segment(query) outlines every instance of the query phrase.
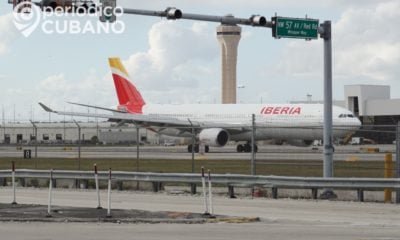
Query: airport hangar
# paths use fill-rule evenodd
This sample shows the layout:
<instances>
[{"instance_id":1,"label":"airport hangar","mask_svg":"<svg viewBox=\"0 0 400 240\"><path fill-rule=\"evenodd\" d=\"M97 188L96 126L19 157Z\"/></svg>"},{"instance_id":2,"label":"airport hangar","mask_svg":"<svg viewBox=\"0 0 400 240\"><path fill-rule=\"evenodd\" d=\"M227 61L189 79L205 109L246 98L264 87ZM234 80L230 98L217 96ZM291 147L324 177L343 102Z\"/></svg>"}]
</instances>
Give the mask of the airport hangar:
<instances>
[{"instance_id":1,"label":"airport hangar","mask_svg":"<svg viewBox=\"0 0 400 240\"><path fill-rule=\"evenodd\" d=\"M370 127L362 127L366 130L376 130L371 132L365 131L359 131L354 136L370 139L377 143L384 144L392 144L395 139L395 134L386 131L395 131L395 127L389 127L386 125L396 125L400 118L400 99L390 99L390 86L384 85L346 85L344 88L344 100L340 101L334 101L335 105L347 108L360 118L361 122ZM131 126L117 126L117 124L108 122L88 122L84 123L79 123L81 127L81 142L88 143L118 144L131 143L136 143L136 128ZM78 140L78 126L74 123L67 123L59 122L57 123L36 123L38 128L37 137L38 142L48 144L76 143ZM34 126L30 123L2 123L0 129L0 136L3 136L0 142L4 144L31 143L36 140ZM165 142L174 142L178 144L184 144L181 140L160 136L144 129L140 129L139 134L140 142L148 142L153 144L157 144ZM313 101L309 99L306 101L293 101L290 103L322 103L322 101ZM377 125L384 125L388 127L380 127Z\"/></svg>"}]
</instances>

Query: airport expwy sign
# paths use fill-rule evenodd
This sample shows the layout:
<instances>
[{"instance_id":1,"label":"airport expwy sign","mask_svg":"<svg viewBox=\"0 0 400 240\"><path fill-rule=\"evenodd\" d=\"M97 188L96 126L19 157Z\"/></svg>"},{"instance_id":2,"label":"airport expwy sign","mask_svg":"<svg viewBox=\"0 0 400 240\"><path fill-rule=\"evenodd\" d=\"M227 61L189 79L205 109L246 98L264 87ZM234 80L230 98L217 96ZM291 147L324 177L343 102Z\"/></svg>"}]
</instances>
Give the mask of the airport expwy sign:
<instances>
[{"instance_id":1,"label":"airport expwy sign","mask_svg":"<svg viewBox=\"0 0 400 240\"><path fill-rule=\"evenodd\" d=\"M272 33L273 37L278 38L289 38L312 39L318 39L318 33L319 19L302 19L298 18L278 17L272 17Z\"/></svg>"}]
</instances>

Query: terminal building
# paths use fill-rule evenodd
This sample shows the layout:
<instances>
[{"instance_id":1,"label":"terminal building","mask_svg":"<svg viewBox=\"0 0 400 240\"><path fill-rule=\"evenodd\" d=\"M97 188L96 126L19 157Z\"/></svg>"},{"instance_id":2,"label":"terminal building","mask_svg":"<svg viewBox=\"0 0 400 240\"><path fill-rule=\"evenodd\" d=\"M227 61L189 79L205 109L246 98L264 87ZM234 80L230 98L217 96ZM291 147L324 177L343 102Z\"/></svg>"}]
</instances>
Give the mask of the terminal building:
<instances>
[{"instance_id":1,"label":"terminal building","mask_svg":"<svg viewBox=\"0 0 400 240\"><path fill-rule=\"evenodd\" d=\"M119 124L108 122L79 122L80 130L80 139L82 144L93 144L114 145L143 143L150 144L183 144L186 142L182 139L164 136L155 133L144 128L139 128L139 134L137 134L137 129L135 125L129 124L117 125ZM0 144L34 144L34 143L55 145L60 144L76 144L79 140L79 129L76 123L72 122L45 122L35 123L37 130L37 137L35 134L35 126L31 123L7 123L3 122L0 126L0 136L4 136L0 140Z\"/></svg>"},{"instance_id":2,"label":"terminal building","mask_svg":"<svg viewBox=\"0 0 400 240\"><path fill-rule=\"evenodd\" d=\"M43 144L75 144L79 139L79 127L74 123L69 122L53 123L35 123L37 130L35 131L34 125L30 123L4 123L0 125L0 136L4 136L0 143L5 144L31 144L36 142ZM101 143L102 144L129 144L137 142L136 128L131 126L118 126L114 123L105 122L95 123L88 122L90 123L78 123L80 127L80 139L82 143L93 144ZM147 142L147 132L142 129L139 132L139 137L141 142Z\"/></svg>"},{"instance_id":3,"label":"terminal building","mask_svg":"<svg viewBox=\"0 0 400 240\"><path fill-rule=\"evenodd\" d=\"M400 99L392 99L390 92L391 91L390 86L386 85L344 85L344 100L338 101L334 101L334 105L346 108L353 112L360 120L363 125L362 129L355 134L355 136L362 137L369 139L376 143L387 144L392 144L396 137L395 134L396 126L400 120ZM323 103L323 101L313 101L309 99L306 101L292 101L292 103Z\"/></svg>"},{"instance_id":4,"label":"terminal building","mask_svg":"<svg viewBox=\"0 0 400 240\"><path fill-rule=\"evenodd\" d=\"M396 138L396 127L400 119L400 99L392 99L390 93L390 86L382 85L345 85L344 99L345 107L353 112L362 121L364 131L359 131L356 135L369 139L371 139L378 143L391 144Z\"/></svg>"}]
</instances>

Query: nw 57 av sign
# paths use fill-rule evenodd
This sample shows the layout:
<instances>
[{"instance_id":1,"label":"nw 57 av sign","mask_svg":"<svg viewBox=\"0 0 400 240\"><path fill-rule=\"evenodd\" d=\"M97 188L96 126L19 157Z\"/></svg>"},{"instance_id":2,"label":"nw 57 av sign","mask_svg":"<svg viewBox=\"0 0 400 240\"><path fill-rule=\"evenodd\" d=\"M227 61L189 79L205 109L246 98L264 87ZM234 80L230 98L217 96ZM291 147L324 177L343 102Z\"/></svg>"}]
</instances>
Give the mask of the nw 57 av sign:
<instances>
[{"instance_id":1,"label":"nw 57 av sign","mask_svg":"<svg viewBox=\"0 0 400 240\"><path fill-rule=\"evenodd\" d=\"M273 37L278 38L291 38L314 39L318 39L318 32L319 20L315 19L301 19L297 18L277 17L272 17L272 33Z\"/></svg>"}]
</instances>

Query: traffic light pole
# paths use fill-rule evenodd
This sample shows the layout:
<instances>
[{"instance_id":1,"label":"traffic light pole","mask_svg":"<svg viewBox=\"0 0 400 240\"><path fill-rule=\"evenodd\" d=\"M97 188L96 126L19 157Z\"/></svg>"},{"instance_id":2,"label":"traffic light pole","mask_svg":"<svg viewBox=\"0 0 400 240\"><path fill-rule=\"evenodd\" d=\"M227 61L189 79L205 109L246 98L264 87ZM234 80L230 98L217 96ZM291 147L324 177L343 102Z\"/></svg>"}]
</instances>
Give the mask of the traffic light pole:
<instances>
[{"instance_id":1,"label":"traffic light pole","mask_svg":"<svg viewBox=\"0 0 400 240\"><path fill-rule=\"evenodd\" d=\"M266 21L265 17L257 15L254 15L247 19L245 18L235 18L234 16L230 15L225 16L221 16L203 15L199 14L183 13L181 18L183 19L192 20L202 21L213 22L217 22L222 24L233 25L245 25L263 27L272 27L272 23L267 21Z\"/></svg>"},{"instance_id":2,"label":"traffic light pole","mask_svg":"<svg viewBox=\"0 0 400 240\"><path fill-rule=\"evenodd\" d=\"M395 172L395 176L396 178L400 178L400 121L398 121L396 129L396 161ZM400 203L400 190L396 190L396 196L395 201L396 203Z\"/></svg>"},{"instance_id":3,"label":"traffic light pole","mask_svg":"<svg viewBox=\"0 0 400 240\"><path fill-rule=\"evenodd\" d=\"M137 9L123 8L123 14L129 14L149 16L164 17L171 20L183 19L190 20L202 21L213 22L217 22L222 24L235 25L247 25L257 27L263 27L272 28L272 22L267 21L264 16L257 15L253 15L249 18L237 18L231 15L223 16L218 16L198 14L186 13L182 13L182 11L178 9L170 7L163 11L156 11ZM116 9L116 13L121 13L121 9Z\"/></svg>"},{"instance_id":4,"label":"traffic light pole","mask_svg":"<svg viewBox=\"0 0 400 240\"><path fill-rule=\"evenodd\" d=\"M323 151L324 155L323 162L323 178L333 178L333 151L334 153L332 130L332 107L333 103L332 102L332 44L331 23L330 21L326 21L321 24L319 30L321 37L324 41L324 113L323 136L323 141L324 147ZM324 191L320 197L326 199L336 198L336 196L332 189L324 189Z\"/></svg>"},{"instance_id":5,"label":"traffic light pole","mask_svg":"<svg viewBox=\"0 0 400 240\"><path fill-rule=\"evenodd\" d=\"M165 17L168 19L177 19L181 18L182 14L182 13L179 9L173 8L168 8L164 11L157 11L147 10L137 9L123 8L123 12L120 11L120 9L116 9L117 13L129 14L138 15L150 16Z\"/></svg>"}]
</instances>

